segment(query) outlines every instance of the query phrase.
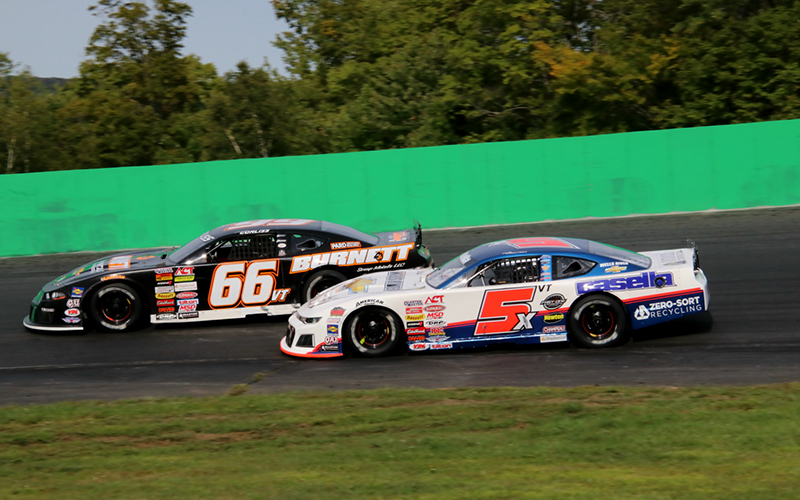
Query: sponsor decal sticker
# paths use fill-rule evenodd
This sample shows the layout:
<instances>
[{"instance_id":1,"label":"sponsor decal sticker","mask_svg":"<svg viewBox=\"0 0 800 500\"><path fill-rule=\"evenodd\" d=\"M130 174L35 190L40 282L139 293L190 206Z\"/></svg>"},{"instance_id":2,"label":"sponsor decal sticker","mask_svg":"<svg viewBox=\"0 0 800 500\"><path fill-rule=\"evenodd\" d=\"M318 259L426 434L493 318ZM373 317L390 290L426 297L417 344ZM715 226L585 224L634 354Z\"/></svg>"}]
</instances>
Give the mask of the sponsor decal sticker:
<instances>
[{"instance_id":1,"label":"sponsor decal sticker","mask_svg":"<svg viewBox=\"0 0 800 500\"><path fill-rule=\"evenodd\" d=\"M439 349L452 349L453 345L452 343L431 343L430 345L430 349L434 350Z\"/></svg>"},{"instance_id":2,"label":"sponsor decal sticker","mask_svg":"<svg viewBox=\"0 0 800 500\"><path fill-rule=\"evenodd\" d=\"M695 296L663 301L659 301L641 305L634 311L634 318L640 321L644 321L653 318L667 318L673 316L678 316L696 312L703 312L703 307L700 303L700 296Z\"/></svg>"},{"instance_id":3,"label":"sponsor decal sticker","mask_svg":"<svg viewBox=\"0 0 800 500\"><path fill-rule=\"evenodd\" d=\"M78 317L65 317L61 319L66 323L73 324L75 324L81 321L82 320Z\"/></svg>"},{"instance_id":4,"label":"sponsor decal sticker","mask_svg":"<svg viewBox=\"0 0 800 500\"><path fill-rule=\"evenodd\" d=\"M74 298L80 298L82 297L85 290L85 288L83 287L73 287L71 291L71 297Z\"/></svg>"},{"instance_id":5,"label":"sponsor decal sticker","mask_svg":"<svg viewBox=\"0 0 800 500\"><path fill-rule=\"evenodd\" d=\"M564 325L558 325L554 326L544 326L542 330L542 333L548 334L552 333L565 332L566 330L566 326Z\"/></svg>"},{"instance_id":6,"label":"sponsor decal sticker","mask_svg":"<svg viewBox=\"0 0 800 500\"><path fill-rule=\"evenodd\" d=\"M195 298L199 295L195 292L181 292L175 296L179 299L188 299Z\"/></svg>"},{"instance_id":7,"label":"sponsor decal sticker","mask_svg":"<svg viewBox=\"0 0 800 500\"><path fill-rule=\"evenodd\" d=\"M582 294L595 291L619 291L635 289L656 288L662 288L666 286L675 286L672 273L668 272L659 273L651 271L642 273L638 275L615 278L610 278L581 282L577 283L577 294Z\"/></svg>"},{"instance_id":8,"label":"sponsor decal sticker","mask_svg":"<svg viewBox=\"0 0 800 500\"><path fill-rule=\"evenodd\" d=\"M131 254L127 256L121 256L110 259L109 262L108 268L113 271L114 270L126 269L130 268L130 263L132 258Z\"/></svg>"},{"instance_id":9,"label":"sponsor decal sticker","mask_svg":"<svg viewBox=\"0 0 800 500\"><path fill-rule=\"evenodd\" d=\"M155 287L155 292L158 293L166 293L175 292L174 287L170 286L162 286L158 287Z\"/></svg>"},{"instance_id":10,"label":"sponsor decal sticker","mask_svg":"<svg viewBox=\"0 0 800 500\"><path fill-rule=\"evenodd\" d=\"M425 328L411 328L413 329L408 329L407 328L406 333L410 335L424 335L426 332Z\"/></svg>"},{"instance_id":11,"label":"sponsor decal sticker","mask_svg":"<svg viewBox=\"0 0 800 500\"><path fill-rule=\"evenodd\" d=\"M429 304L436 303L440 304L443 303L443 295L439 295L435 296L427 297L425 301L425 304Z\"/></svg>"},{"instance_id":12,"label":"sponsor decal sticker","mask_svg":"<svg viewBox=\"0 0 800 500\"><path fill-rule=\"evenodd\" d=\"M174 313L175 311L175 307L159 307L158 310L159 313Z\"/></svg>"},{"instance_id":13,"label":"sponsor decal sticker","mask_svg":"<svg viewBox=\"0 0 800 500\"><path fill-rule=\"evenodd\" d=\"M340 340L339 336L333 335L326 335L324 342L325 345L338 345Z\"/></svg>"},{"instance_id":14,"label":"sponsor decal sticker","mask_svg":"<svg viewBox=\"0 0 800 500\"><path fill-rule=\"evenodd\" d=\"M172 281L173 277L172 273L168 274L164 273L165 274L156 274L156 280L159 281Z\"/></svg>"},{"instance_id":15,"label":"sponsor decal sticker","mask_svg":"<svg viewBox=\"0 0 800 500\"><path fill-rule=\"evenodd\" d=\"M626 271L627 267L619 266L611 266L613 267L609 267L605 268L605 273L618 273Z\"/></svg>"},{"instance_id":16,"label":"sponsor decal sticker","mask_svg":"<svg viewBox=\"0 0 800 500\"><path fill-rule=\"evenodd\" d=\"M191 291L197 290L198 286L197 282L189 282L187 283L176 283L174 286L174 291L178 292Z\"/></svg>"},{"instance_id":17,"label":"sponsor decal sticker","mask_svg":"<svg viewBox=\"0 0 800 500\"><path fill-rule=\"evenodd\" d=\"M70 308L74 308L79 307L80 303L80 299L68 299L66 302L66 307Z\"/></svg>"},{"instance_id":18,"label":"sponsor decal sticker","mask_svg":"<svg viewBox=\"0 0 800 500\"><path fill-rule=\"evenodd\" d=\"M161 268L155 269L155 274L169 274L171 275L173 271L172 268L167 267L169 268Z\"/></svg>"},{"instance_id":19,"label":"sponsor decal sticker","mask_svg":"<svg viewBox=\"0 0 800 500\"><path fill-rule=\"evenodd\" d=\"M355 280L346 286L344 287L351 293L360 293L367 292L369 285L374 284L376 282L374 279L360 278Z\"/></svg>"},{"instance_id":20,"label":"sponsor decal sticker","mask_svg":"<svg viewBox=\"0 0 800 500\"><path fill-rule=\"evenodd\" d=\"M69 309L65 310L65 315L71 317L75 317L80 315L81 311L79 309L71 308L73 309Z\"/></svg>"},{"instance_id":21,"label":"sponsor decal sticker","mask_svg":"<svg viewBox=\"0 0 800 500\"><path fill-rule=\"evenodd\" d=\"M447 324L445 320L435 319L433 320L426 320L425 323L426 326L444 326Z\"/></svg>"},{"instance_id":22,"label":"sponsor decal sticker","mask_svg":"<svg viewBox=\"0 0 800 500\"><path fill-rule=\"evenodd\" d=\"M179 276L175 277L174 281L177 282L190 282L194 281L195 277L194 275L190 276Z\"/></svg>"},{"instance_id":23,"label":"sponsor decal sticker","mask_svg":"<svg viewBox=\"0 0 800 500\"><path fill-rule=\"evenodd\" d=\"M401 272L389 272L387 276L385 290L389 291L394 290L401 290L404 279L405 273Z\"/></svg>"},{"instance_id":24,"label":"sponsor decal sticker","mask_svg":"<svg viewBox=\"0 0 800 500\"><path fill-rule=\"evenodd\" d=\"M544 315L543 319L545 323L556 323L561 321L564 320L564 314L558 313L552 313Z\"/></svg>"},{"instance_id":25,"label":"sponsor decal sticker","mask_svg":"<svg viewBox=\"0 0 800 500\"><path fill-rule=\"evenodd\" d=\"M173 306L175 305L175 301L173 300L157 300L157 306Z\"/></svg>"},{"instance_id":26,"label":"sponsor decal sticker","mask_svg":"<svg viewBox=\"0 0 800 500\"><path fill-rule=\"evenodd\" d=\"M414 336L409 336L408 339L409 342L424 342L426 337L423 335L412 335Z\"/></svg>"},{"instance_id":27,"label":"sponsor decal sticker","mask_svg":"<svg viewBox=\"0 0 800 500\"><path fill-rule=\"evenodd\" d=\"M441 335L445 333L443 327L430 327L432 328L428 328L427 333L430 335Z\"/></svg>"},{"instance_id":28,"label":"sponsor decal sticker","mask_svg":"<svg viewBox=\"0 0 800 500\"><path fill-rule=\"evenodd\" d=\"M563 295L559 293L555 293L550 295L546 298L540 303L545 309L550 310L554 310L559 308L566 303L567 299Z\"/></svg>"},{"instance_id":29,"label":"sponsor decal sticker","mask_svg":"<svg viewBox=\"0 0 800 500\"><path fill-rule=\"evenodd\" d=\"M444 313L442 312L432 312L430 313L426 313L428 314L424 317L427 319L437 319L442 318Z\"/></svg>"},{"instance_id":30,"label":"sponsor decal sticker","mask_svg":"<svg viewBox=\"0 0 800 500\"><path fill-rule=\"evenodd\" d=\"M290 273L299 273L325 266L352 266L370 264L398 262L406 261L414 245L412 242L407 244L382 247L352 249L298 256L292 259Z\"/></svg>"},{"instance_id":31,"label":"sponsor decal sticker","mask_svg":"<svg viewBox=\"0 0 800 500\"><path fill-rule=\"evenodd\" d=\"M126 277L123 275L110 275L101 278L101 281L105 281L114 279L119 280L124 280Z\"/></svg>"},{"instance_id":32,"label":"sponsor decal sticker","mask_svg":"<svg viewBox=\"0 0 800 500\"><path fill-rule=\"evenodd\" d=\"M175 293L173 292L169 292L171 293L156 293L155 295L156 299L170 299L175 298Z\"/></svg>"},{"instance_id":33,"label":"sponsor decal sticker","mask_svg":"<svg viewBox=\"0 0 800 500\"><path fill-rule=\"evenodd\" d=\"M407 328L414 328L421 327L423 326L423 322L421 321L414 321L410 322L407 322Z\"/></svg>"},{"instance_id":34,"label":"sponsor decal sticker","mask_svg":"<svg viewBox=\"0 0 800 500\"><path fill-rule=\"evenodd\" d=\"M414 315L406 315L405 319L408 321L419 321L424 320L425 316L424 314L418 314Z\"/></svg>"},{"instance_id":35,"label":"sponsor decal sticker","mask_svg":"<svg viewBox=\"0 0 800 500\"><path fill-rule=\"evenodd\" d=\"M192 276L195 274L194 271L194 267L182 267L176 269L174 274L176 275L174 276Z\"/></svg>"},{"instance_id":36,"label":"sponsor decal sticker","mask_svg":"<svg viewBox=\"0 0 800 500\"><path fill-rule=\"evenodd\" d=\"M333 335L338 335L338 325L334 324L330 324L328 325L327 326L327 333Z\"/></svg>"},{"instance_id":37,"label":"sponsor decal sticker","mask_svg":"<svg viewBox=\"0 0 800 500\"><path fill-rule=\"evenodd\" d=\"M546 335L539 337L541 343L567 341L567 334L553 334L551 335Z\"/></svg>"},{"instance_id":38,"label":"sponsor decal sticker","mask_svg":"<svg viewBox=\"0 0 800 500\"><path fill-rule=\"evenodd\" d=\"M443 305L439 305L438 304L434 305L429 305L424 307L424 311L427 312L436 312L445 310L447 308Z\"/></svg>"},{"instance_id":39,"label":"sponsor decal sticker","mask_svg":"<svg viewBox=\"0 0 800 500\"><path fill-rule=\"evenodd\" d=\"M378 304L382 305L385 303L381 300L379 299L365 299L357 302L355 305L356 308L367 305L371 305Z\"/></svg>"},{"instance_id":40,"label":"sponsor decal sticker","mask_svg":"<svg viewBox=\"0 0 800 500\"><path fill-rule=\"evenodd\" d=\"M158 320L172 320L177 319L177 315L175 314L160 314L156 316L157 321Z\"/></svg>"},{"instance_id":41,"label":"sponsor decal sticker","mask_svg":"<svg viewBox=\"0 0 800 500\"><path fill-rule=\"evenodd\" d=\"M413 351L420 351L427 350L428 348L428 344L424 343L418 343L416 344L412 344L408 347Z\"/></svg>"},{"instance_id":42,"label":"sponsor decal sticker","mask_svg":"<svg viewBox=\"0 0 800 500\"><path fill-rule=\"evenodd\" d=\"M332 309L330 313L331 316L343 316L345 309L340 307L336 307Z\"/></svg>"},{"instance_id":43,"label":"sponsor decal sticker","mask_svg":"<svg viewBox=\"0 0 800 500\"><path fill-rule=\"evenodd\" d=\"M42 310L40 311L47 313L51 313L55 312L55 309L53 308L47 308L43 307L39 309Z\"/></svg>"},{"instance_id":44,"label":"sponsor decal sticker","mask_svg":"<svg viewBox=\"0 0 800 500\"><path fill-rule=\"evenodd\" d=\"M407 315L408 314L419 314L423 313L423 308L421 307L407 307L405 311Z\"/></svg>"},{"instance_id":45,"label":"sponsor decal sticker","mask_svg":"<svg viewBox=\"0 0 800 500\"><path fill-rule=\"evenodd\" d=\"M330 245L332 250L338 250L348 248L361 248L361 243L357 241L348 241L346 242L332 242Z\"/></svg>"},{"instance_id":46,"label":"sponsor decal sticker","mask_svg":"<svg viewBox=\"0 0 800 500\"><path fill-rule=\"evenodd\" d=\"M406 307L415 306L422 306L423 304L424 303L420 300L413 300L411 301L405 301L404 304Z\"/></svg>"},{"instance_id":47,"label":"sponsor decal sticker","mask_svg":"<svg viewBox=\"0 0 800 500\"><path fill-rule=\"evenodd\" d=\"M182 312L178 314L179 319L189 319L196 318L200 317L198 312Z\"/></svg>"}]
</instances>

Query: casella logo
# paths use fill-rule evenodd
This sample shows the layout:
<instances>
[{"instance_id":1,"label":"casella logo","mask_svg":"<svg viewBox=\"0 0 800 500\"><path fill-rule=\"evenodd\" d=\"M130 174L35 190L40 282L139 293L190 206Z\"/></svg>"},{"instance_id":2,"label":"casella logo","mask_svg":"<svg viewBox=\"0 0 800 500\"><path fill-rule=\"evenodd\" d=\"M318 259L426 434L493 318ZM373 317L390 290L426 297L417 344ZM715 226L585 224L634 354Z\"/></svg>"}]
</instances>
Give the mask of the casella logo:
<instances>
[{"instance_id":1,"label":"casella logo","mask_svg":"<svg viewBox=\"0 0 800 500\"><path fill-rule=\"evenodd\" d=\"M649 272L645 272L637 276L633 276L595 280L577 283L577 291L578 295L596 291L619 291L632 289L657 288L661 288L667 286L674 286L673 274L668 272L663 273Z\"/></svg>"}]
</instances>

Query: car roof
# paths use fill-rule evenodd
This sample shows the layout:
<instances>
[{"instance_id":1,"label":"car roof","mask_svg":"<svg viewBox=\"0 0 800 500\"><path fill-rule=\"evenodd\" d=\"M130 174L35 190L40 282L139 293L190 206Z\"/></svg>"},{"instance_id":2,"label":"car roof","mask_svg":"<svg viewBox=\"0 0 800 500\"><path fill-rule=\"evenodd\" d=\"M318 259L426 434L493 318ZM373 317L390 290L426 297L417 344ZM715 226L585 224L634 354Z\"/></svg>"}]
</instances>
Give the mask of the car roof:
<instances>
[{"instance_id":1,"label":"car roof","mask_svg":"<svg viewBox=\"0 0 800 500\"><path fill-rule=\"evenodd\" d=\"M244 232L247 233L257 230L266 230L270 232L290 231L300 229L316 231L320 231L324 221L299 219L261 219L259 220L245 221L234 223L226 224L209 231L210 235L216 238L220 237Z\"/></svg>"},{"instance_id":2,"label":"car roof","mask_svg":"<svg viewBox=\"0 0 800 500\"><path fill-rule=\"evenodd\" d=\"M583 239L556 237L521 237L502 240L484 244L469 251L470 255L478 261L482 261L504 256L535 254L566 253L584 253L591 254L591 241Z\"/></svg>"}]
</instances>

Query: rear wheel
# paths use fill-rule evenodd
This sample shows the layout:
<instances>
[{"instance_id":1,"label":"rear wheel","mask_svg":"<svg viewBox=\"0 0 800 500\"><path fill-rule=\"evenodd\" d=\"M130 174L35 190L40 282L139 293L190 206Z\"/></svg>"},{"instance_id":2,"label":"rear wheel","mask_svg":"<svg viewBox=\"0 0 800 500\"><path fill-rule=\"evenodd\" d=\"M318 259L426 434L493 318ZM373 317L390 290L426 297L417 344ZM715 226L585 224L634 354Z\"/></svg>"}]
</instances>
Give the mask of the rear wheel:
<instances>
[{"instance_id":1,"label":"rear wheel","mask_svg":"<svg viewBox=\"0 0 800 500\"><path fill-rule=\"evenodd\" d=\"M140 322L142 315L142 304L137 292L125 284L113 283L102 287L91 296L89 315L95 326L99 329L105 331L123 331L132 329Z\"/></svg>"},{"instance_id":2,"label":"rear wheel","mask_svg":"<svg viewBox=\"0 0 800 500\"><path fill-rule=\"evenodd\" d=\"M307 302L323 291L333 286L346 280L346 277L342 274L338 272L330 270L324 270L312 275L306 282L303 288L302 297L303 303Z\"/></svg>"},{"instance_id":3,"label":"rear wheel","mask_svg":"<svg viewBox=\"0 0 800 500\"><path fill-rule=\"evenodd\" d=\"M600 295L595 295L582 298L574 305L570 313L568 324L570 339L583 347L595 348L602 347L611 347L622 344L628 340L627 317L621 305L613 299Z\"/></svg>"},{"instance_id":4,"label":"rear wheel","mask_svg":"<svg viewBox=\"0 0 800 500\"><path fill-rule=\"evenodd\" d=\"M395 315L388 311L376 308L365 308L354 313L352 318L348 321L344 334L344 340L353 353L366 357L376 357L389 354L395 351L405 339L400 330L401 326L400 322Z\"/></svg>"}]
</instances>

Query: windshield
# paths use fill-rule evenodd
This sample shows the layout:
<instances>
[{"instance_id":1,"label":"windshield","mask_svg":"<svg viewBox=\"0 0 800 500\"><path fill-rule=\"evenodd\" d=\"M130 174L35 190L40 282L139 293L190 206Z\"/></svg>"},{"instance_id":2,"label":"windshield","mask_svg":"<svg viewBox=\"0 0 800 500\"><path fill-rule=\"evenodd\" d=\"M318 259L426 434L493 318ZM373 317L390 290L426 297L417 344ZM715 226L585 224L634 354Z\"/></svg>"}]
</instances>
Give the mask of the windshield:
<instances>
[{"instance_id":1,"label":"windshield","mask_svg":"<svg viewBox=\"0 0 800 500\"><path fill-rule=\"evenodd\" d=\"M203 246L214 239L207 231L206 233L196 238L185 245L172 252L168 257L167 260L174 263L182 263L190 256Z\"/></svg>"},{"instance_id":2,"label":"windshield","mask_svg":"<svg viewBox=\"0 0 800 500\"><path fill-rule=\"evenodd\" d=\"M425 278L428 285L434 288L438 288L445 282L454 276L462 272L473 259L469 252L466 252L457 258L453 259L440 268L438 268L431 273Z\"/></svg>"},{"instance_id":3,"label":"windshield","mask_svg":"<svg viewBox=\"0 0 800 500\"><path fill-rule=\"evenodd\" d=\"M651 259L641 254L620 248L592 241L589 241L589 252L601 256L614 260L628 262L634 265L644 268L649 268L651 264Z\"/></svg>"}]
</instances>

